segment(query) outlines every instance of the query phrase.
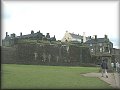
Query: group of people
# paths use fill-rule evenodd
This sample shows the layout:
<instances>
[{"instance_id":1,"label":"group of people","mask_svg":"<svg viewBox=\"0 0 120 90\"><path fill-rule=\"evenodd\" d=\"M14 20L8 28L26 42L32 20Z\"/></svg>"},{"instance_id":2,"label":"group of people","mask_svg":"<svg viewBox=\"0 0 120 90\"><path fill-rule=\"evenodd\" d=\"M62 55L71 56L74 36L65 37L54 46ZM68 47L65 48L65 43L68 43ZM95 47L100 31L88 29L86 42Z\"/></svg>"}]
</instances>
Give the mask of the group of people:
<instances>
[{"instance_id":1,"label":"group of people","mask_svg":"<svg viewBox=\"0 0 120 90\"><path fill-rule=\"evenodd\" d=\"M114 64L112 61L111 65L114 71L119 72L120 66L120 64L118 62L114 62Z\"/></svg>"},{"instance_id":2,"label":"group of people","mask_svg":"<svg viewBox=\"0 0 120 90\"><path fill-rule=\"evenodd\" d=\"M104 73L107 79L108 77L107 69L108 70L107 60L103 59L105 60L102 60L101 67L101 69L102 77L104 76ZM111 65L114 71L115 73L115 71L118 72L120 71L120 64L117 62L113 62L115 63L111 63Z\"/></svg>"}]
</instances>

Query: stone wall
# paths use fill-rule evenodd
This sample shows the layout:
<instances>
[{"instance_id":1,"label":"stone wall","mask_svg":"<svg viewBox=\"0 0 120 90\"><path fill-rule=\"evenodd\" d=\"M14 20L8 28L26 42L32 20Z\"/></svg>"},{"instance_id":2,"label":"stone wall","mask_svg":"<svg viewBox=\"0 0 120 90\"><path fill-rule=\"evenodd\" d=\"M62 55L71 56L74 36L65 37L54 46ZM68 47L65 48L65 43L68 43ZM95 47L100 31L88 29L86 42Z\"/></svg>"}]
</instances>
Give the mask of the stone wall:
<instances>
[{"instance_id":1,"label":"stone wall","mask_svg":"<svg viewBox=\"0 0 120 90\"><path fill-rule=\"evenodd\" d=\"M1 47L1 63L9 63L7 64L12 63L17 63L16 59L18 59L16 57L17 53L16 55L16 51L15 47Z\"/></svg>"},{"instance_id":2,"label":"stone wall","mask_svg":"<svg viewBox=\"0 0 120 90\"><path fill-rule=\"evenodd\" d=\"M26 64L31 64L48 65L82 65L87 63L88 64L92 63L92 61L89 49L88 47L83 47L72 45L67 45L69 46L65 45L58 44L52 45L45 45L30 43L32 44L23 43L25 44L21 43L23 44L19 44L13 47L7 48L3 48L2 53L3 53L2 55L3 59L2 57L2 63L9 63Z\"/></svg>"}]
</instances>

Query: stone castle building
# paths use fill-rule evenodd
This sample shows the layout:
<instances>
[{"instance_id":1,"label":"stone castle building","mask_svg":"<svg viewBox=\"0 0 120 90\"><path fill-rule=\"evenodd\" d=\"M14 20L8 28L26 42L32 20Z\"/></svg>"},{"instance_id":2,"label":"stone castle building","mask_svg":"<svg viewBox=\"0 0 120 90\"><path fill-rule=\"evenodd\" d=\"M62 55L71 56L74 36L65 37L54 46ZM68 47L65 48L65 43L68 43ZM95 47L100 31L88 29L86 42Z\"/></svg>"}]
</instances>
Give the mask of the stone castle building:
<instances>
[{"instance_id":1,"label":"stone castle building","mask_svg":"<svg viewBox=\"0 0 120 90\"><path fill-rule=\"evenodd\" d=\"M117 62L118 61L119 63L120 57L120 49L113 48L113 44L109 39L107 35L106 35L102 38L98 38L96 34L94 38L89 37L91 38L90 39L84 43L83 42L84 46L88 46L92 56L92 58L93 56L95 61L96 59L96 63L100 63L102 61L100 60L106 59L108 63L110 69L111 67L111 62Z\"/></svg>"},{"instance_id":2,"label":"stone castle building","mask_svg":"<svg viewBox=\"0 0 120 90\"><path fill-rule=\"evenodd\" d=\"M61 41L62 42L72 42L76 41L81 43L82 42L87 42L85 41L90 40L88 39L90 38L85 36L85 31L83 34L83 36L82 36L78 34L71 33L70 34L67 30L64 36Z\"/></svg>"},{"instance_id":3,"label":"stone castle building","mask_svg":"<svg viewBox=\"0 0 120 90\"><path fill-rule=\"evenodd\" d=\"M111 54L112 48L113 48L113 44L109 39L106 34L103 38L97 38L97 35L95 35L95 38L91 38L90 36L90 39L84 43L84 45L89 47L90 50L92 55L100 55L104 53L105 54Z\"/></svg>"},{"instance_id":4,"label":"stone castle building","mask_svg":"<svg viewBox=\"0 0 120 90\"><path fill-rule=\"evenodd\" d=\"M6 32L6 36L5 39L2 40L2 46L12 46L18 43L19 40L43 40L52 41L56 41L55 34L54 37L50 37L50 34L48 33L45 35L44 35L39 31L35 33L33 32L35 31L31 30L31 34L24 35L23 36L21 31L20 36L16 36L15 33L14 33L9 36L8 33L9 32Z\"/></svg>"},{"instance_id":5,"label":"stone castle building","mask_svg":"<svg viewBox=\"0 0 120 90\"><path fill-rule=\"evenodd\" d=\"M83 35L83 36L72 33L69 33L67 30L63 38L60 43L60 44L51 44L43 45L45 44L40 45L40 43L36 43L35 45L22 43L23 44L17 44L20 40L33 40L49 41L56 41L55 35L54 37L51 37L49 33L48 33L45 35L44 35L39 31L35 33L34 33L33 29L30 34L24 35L23 36L21 32L20 35L21 36L16 36L14 33L9 36L7 32L6 31L6 36L4 40L2 40L2 46L12 46L16 44L17 48L11 47L12 48L16 49L15 54L18 53L15 57L19 57L18 60L19 58L21 63L22 58L24 63L25 59L28 64L30 59L32 63L35 63L32 61L35 57L35 60L38 60L40 63L46 60L49 60L45 62L49 64L50 60L51 57L53 59L51 59L53 63L57 62L59 65L60 61L62 63L69 63L73 64L74 62L76 66L77 65L81 63L93 63L95 64L100 63L103 58L107 58L110 67L111 63L112 62L119 61L120 59L120 49L113 48L113 44L109 39L107 35L106 35L102 38L98 38L96 34L94 38L91 38L91 36L87 37L86 37L84 32ZM75 41L80 43L82 43L77 45L75 44L68 44L64 42L73 42ZM5 56L4 57L8 56L7 47L4 47L6 50L4 50L5 54ZM12 50L11 48L10 52ZM27 59L28 59L29 59L28 62ZM10 57L13 55L9 56ZM7 58L6 60L8 60ZM65 43L62 43L63 42Z\"/></svg>"}]
</instances>

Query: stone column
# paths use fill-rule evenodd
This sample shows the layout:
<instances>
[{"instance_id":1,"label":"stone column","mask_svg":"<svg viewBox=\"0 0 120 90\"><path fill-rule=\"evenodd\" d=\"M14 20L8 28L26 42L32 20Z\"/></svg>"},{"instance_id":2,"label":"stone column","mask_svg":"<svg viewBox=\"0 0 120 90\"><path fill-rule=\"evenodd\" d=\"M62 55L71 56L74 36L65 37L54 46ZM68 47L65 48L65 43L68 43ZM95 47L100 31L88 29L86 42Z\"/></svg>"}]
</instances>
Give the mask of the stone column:
<instances>
[{"instance_id":1,"label":"stone column","mask_svg":"<svg viewBox=\"0 0 120 90\"><path fill-rule=\"evenodd\" d=\"M46 59L46 55L47 54L43 53L43 60L45 63Z\"/></svg>"},{"instance_id":2,"label":"stone column","mask_svg":"<svg viewBox=\"0 0 120 90\"><path fill-rule=\"evenodd\" d=\"M59 56L56 56L57 61L56 59L57 63L59 60Z\"/></svg>"},{"instance_id":3,"label":"stone column","mask_svg":"<svg viewBox=\"0 0 120 90\"><path fill-rule=\"evenodd\" d=\"M37 60L38 54L35 52L34 54L35 60Z\"/></svg>"},{"instance_id":4,"label":"stone column","mask_svg":"<svg viewBox=\"0 0 120 90\"><path fill-rule=\"evenodd\" d=\"M51 59L51 55L49 53L48 57L49 63Z\"/></svg>"}]
</instances>

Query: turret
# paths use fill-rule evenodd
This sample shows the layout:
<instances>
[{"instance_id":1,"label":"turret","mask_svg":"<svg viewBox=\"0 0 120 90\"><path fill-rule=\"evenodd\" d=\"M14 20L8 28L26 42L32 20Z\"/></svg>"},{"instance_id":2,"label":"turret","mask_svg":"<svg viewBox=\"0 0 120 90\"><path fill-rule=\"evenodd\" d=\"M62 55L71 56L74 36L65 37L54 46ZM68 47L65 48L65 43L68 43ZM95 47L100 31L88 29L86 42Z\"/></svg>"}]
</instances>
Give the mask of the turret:
<instances>
[{"instance_id":1,"label":"turret","mask_svg":"<svg viewBox=\"0 0 120 90\"><path fill-rule=\"evenodd\" d=\"M31 34L34 34L34 32L35 31L31 30Z\"/></svg>"}]
</instances>

